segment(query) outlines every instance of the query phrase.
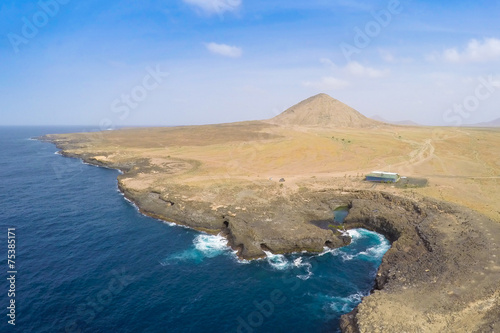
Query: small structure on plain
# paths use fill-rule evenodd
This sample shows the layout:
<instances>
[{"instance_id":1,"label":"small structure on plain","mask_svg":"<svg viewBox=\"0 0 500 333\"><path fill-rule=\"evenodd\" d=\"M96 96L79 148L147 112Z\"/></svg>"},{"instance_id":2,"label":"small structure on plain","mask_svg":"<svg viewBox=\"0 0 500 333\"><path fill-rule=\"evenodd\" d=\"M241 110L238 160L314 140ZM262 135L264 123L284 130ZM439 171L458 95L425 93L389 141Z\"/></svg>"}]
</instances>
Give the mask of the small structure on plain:
<instances>
[{"instance_id":1,"label":"small structure on plain","mask_svg":"<svg viewBox=\"0 0 500 333\"><path fill-rule=\"evenodd\" d=\"M390 182L395 183L399 181L401 177L398 173L394 173L381 171L373 171L365 176L367 181L378 182Z\"/></svg>"}]
</instances>

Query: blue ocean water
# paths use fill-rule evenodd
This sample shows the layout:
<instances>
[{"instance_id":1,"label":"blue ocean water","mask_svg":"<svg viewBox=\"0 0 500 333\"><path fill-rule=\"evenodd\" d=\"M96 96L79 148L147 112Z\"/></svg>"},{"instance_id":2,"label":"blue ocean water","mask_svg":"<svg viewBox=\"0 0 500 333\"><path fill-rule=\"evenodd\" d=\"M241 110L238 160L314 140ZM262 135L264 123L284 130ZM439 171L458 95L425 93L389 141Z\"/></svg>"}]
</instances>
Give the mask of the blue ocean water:
<instances>
[{"instance_id":1,"label":"blue ocean water","mask_svg":"<svg viewBox=\"0 0 500 333\"><path fill-rule=\"evenodd\" d=\"M80 131L84 128L58 128L0 127L0 214L2 251L7 252L7 227L16 227L16 331L23 332L332 332L338 331L340 315L353 309L372 288L375 274L382 257L390 245L382 235L359 229L349 231L354 240L350 246L317 254L268 255L266 259L247 262L238 260L221 237L207 235L142 216L117 190L117 171L89 166L76 159L65 158L56 154L57 149L51 144L28 139L42 134ZM3 282L0 298L2 313L0 327L1 332L14 331L7 323L7 256L2 255Z\"/></svg>"}]
</instances>

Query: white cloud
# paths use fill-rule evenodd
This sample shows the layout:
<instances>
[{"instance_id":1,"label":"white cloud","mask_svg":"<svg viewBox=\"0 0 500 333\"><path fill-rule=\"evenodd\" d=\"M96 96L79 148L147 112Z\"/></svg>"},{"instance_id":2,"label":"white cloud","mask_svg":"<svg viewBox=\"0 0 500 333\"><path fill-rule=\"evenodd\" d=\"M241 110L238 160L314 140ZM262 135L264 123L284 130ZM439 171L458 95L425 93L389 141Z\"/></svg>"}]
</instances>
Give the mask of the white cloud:
<instances>
[{"instance_id":1,"label":"white cloud","mask_svg":"<svg viewBox=\"0 0 500 333\"><path fill-rule=\"evenodd\" d=\"M377 69L361 65L361 64L355 61L350 61L344 68L345 71L350 74L353 75L361 77L374 78L378 78L387 76L390 72L387 70L377 70Z\"/></svg>"},{"instance_id":2,"label":"white cloud","mask_svg":"<svg viewBox=\"0 0 500 333\"><path fill-rule=\"evenodd\" d=\"M378 50L380 58L387 63L396 64L400 63L401 64L407 64L411 63L415 60L414 59L410 57L399 57L394 55L394 54L387 50L381 49Z\"/></svg>"},{"instance_id":3,"label":"white cloud","mask_svg":"<svg viewBox=\"0 0 500 333\"><path fill-rule=\"evenodd\" d=\"M350 85L351 84L347 81L333 77L323 77L320 81L316 81L312 82L311 81L305 82L303 84L304 86L309 87L313 87L322 90L328 90L341 89L346 87Z\"/></svg>"},{"instance_id":4,"label":"white cloud","mask_svg":"<svg viewBox=\"0 0 500 333\"><path fill-rule=\"evenodd\" d=\"M219 44L211 42L212 43L206 43L205 45L206 47L211 53L228 57L234 58L238 58L242 56L242 49L238 47L224 44Z\"/></svg>"},{"instance_id":5,"label":"white cloud","mask_svg":"<svg viewBox=\"0 0 500 333\"><path fill-rule=\"evenodd\" d=\"M184 2L197 8L208 14L221 14L227 11L234 11L238 9L242 4L242 0L183 0Z\"/></svg>"},{"instance_id":6,"label":"white cloud","mask_svg":"<svg viewBox=\"0 0 500 333\"><path fill-rule=\"evenodd\" d=\"M466 47L463 51L460 51L456 48L451 48L444 50L441 54L435 53L427 56L426 58L431 61L440 60L451 63L483 62L491 61L500 59L500 39L492 38L485 38L482 42L475 39L470 40Z\"/></svg>"}]
</instances>

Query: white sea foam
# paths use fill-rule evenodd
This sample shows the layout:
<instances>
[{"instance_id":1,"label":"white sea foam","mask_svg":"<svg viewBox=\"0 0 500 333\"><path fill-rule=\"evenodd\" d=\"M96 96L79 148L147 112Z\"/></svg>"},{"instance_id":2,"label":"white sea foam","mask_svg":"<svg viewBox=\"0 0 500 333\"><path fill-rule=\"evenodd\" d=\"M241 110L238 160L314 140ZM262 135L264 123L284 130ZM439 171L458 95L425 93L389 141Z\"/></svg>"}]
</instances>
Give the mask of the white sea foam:
<instances>
[{"instance_id":1,"label":"white sea foam","mask_svg":"<svg viewBox=\"0 0 500 333\"><path fill-rule=\"evenodd\" d=\"M125 200L130 204L139 212L140 212L140 210L138 206L132 201L125 196L121 191L119 191Z\"/></svg>"},{"instance_id":2,"label":"white sea foam","mask_svg":"<svg viewBox=\"0 0 500 333\"><path fill-rule=\"evenodd\" d=\"M348 252L345 247L332 249L324 246L324 251L318 254L317 256L322 256L326 254L330 254L334 256L339 256L344 261L349 261L359 257L360 258L373 259L377 260L381 259L390 247L390 242L383 236L377 233L362 229L353 229L345 231L351 238L351 245L356 245L357 242L364 238L377 236L379 244L368 248L364 251L358 253L352 254Z\"/></svg>"},{"instance_id":3,"label":"white sea foam","mask_svg":"<svg viewBox=\"0 0 500 333\"><path fill-rule=\"evenodd\" d=\"M341 257L343 261L349 261L357 257L359 255L353 255L345 253L341 252L343 253L340 253Z\"/></svg>"},{"instance_id":4,"label":"white sea foam","mask_svg":"<svg viewBox=\"0 0 500 333\"><path fill-rule=\"evenodd\" d=\"M302 257L298 257L300 258L296 258L294 261L295 268L296 267L301 267L302 263Z\"/></svg>"},{"instance_id":5,"label":"white sea foam","mask_svg":"<svg viewBox=\"0 0 500 333\"><path fill-rule=\"evenodd\" d=\"M283 270L288 268L290 264L284 255L278 254L274 254L268 251L264 251L266 255L267 262L275 269L279 270Z\"/></svg>"},{"instance_id":6,"label":"white sea foam","mask_svg":"<svg viewBox=\"0 0 500 333\"><path fill-rule=\"evenodd\" d=\"M338 254L339 250L338 248L330 248L325 246L322 252L315 255L316 256L322 256L326 254L330 254L334 255L334 256Z\"/></svg>"},{"instance_id":7,"label":"white sea foam","mask_svg":"<svg viewBox=\"0 0 500 333\"><path fill-rule=\"evenodd\" d=\"M379 259L382 258L385 253L389 250L390 246L387 241L384 242L376 246L371 247L366 250L359 253L358 256L365 256L371 258Z\"/></svg>"},{"instance_id":8,"label":"white sea foam","mask_svg":"<svg viewBox=\"0 0 500 333\"><path fill-rule=\"evenodd\" d=\"M237 255L237 251L233 251L232 253L237 263L242 264L249 264L253 261L250 260L244 259L239 258ZM260 259L255 259L258 260Z\"/></svg>"},{"instance_id":9,"label":"white sea foam","mask_svg":"<svg viewBox=\"0 0 500 333\"><path fill-rule=\"evenodd\" d=\"M228 242L226 238L220 235L208 235L202 234L195 237L193 242L195 247L198 251L202 252L205 257L212 258L217 256L231 249L228 246Z\"/></svg>"},{"instance_id":10,"label":"white sea foam","mask_svg":"<svg viewBox=\"0 0 500 333\"><path fill-rule=\"evenodd\" d=\"M189 249L172 255L160 261L160 264L164 266L181 261L194 261L198 263L202 262L204 258L212 258L227 253L234 253L227 244L227 239L220 235L216 235L200 234L193 239L193 246Z\"/></svg>"},{"instance_id":11,"label":"white sea foam","mask_svg":"<svg viewBox=\"0 0 500 333\"><path fill-rule=\"evenodd\" d=\"M361 302L362 298L367 296L360 292L358 292L345 297L329 297L330 300L329 305L334 311L339 312L345 313L351 311L355 306Z\"/></svg>"},{"instance_id":12,"label":"white sea foam","mask_svg":"<svg viewBox=\"0 0 500 333\"><path fill-rule=\"evenodd\" d=\"M362 233L357 229L349 229L351 230L347 230L347 234L351 237L353 241L359 239L363 237Z\"/></svg>"},{"instance_id":13,"label":"white sea foam","mask_svg":"<svg viewBox=\"0 0 500 333\"><path fill-rule=\"evenodd\" d=\"M371 237L375 236L378 238L379 244L377 245L372 246L361 252L356 255L360 257L365 257L369 259L376 259L378 260L382 258L385 253L389 250L390 246L390 242L381 235L371 231L363 230L364 236L365 237Z\"/></svg>"},{"instance_id":14,"label":"white sea foam","mask_svg":"<svg viewBox=\"0 0 500 333\"><path fill-rule=\"evenodd\" d=\"M304 266L307 274L301 274L297 275L298 278L304 280L306 280L310 278L313 274L311 270L312 266L310 262L303 262L303 258L301 257L294 259L294 266L298 268L303 268Z\"/></svg>"},{"instance_id":15,"label":"white sea foam","mask_svg":"<svg viewBox=\"0 0 500 333\"><path fill-rule=\"evenodd\" d=\"M172 222L161 220L158 219L158 221L159 221L167 225L172 227L179 226L181 225L178 225Z\"/></svg>"}]
</instances>

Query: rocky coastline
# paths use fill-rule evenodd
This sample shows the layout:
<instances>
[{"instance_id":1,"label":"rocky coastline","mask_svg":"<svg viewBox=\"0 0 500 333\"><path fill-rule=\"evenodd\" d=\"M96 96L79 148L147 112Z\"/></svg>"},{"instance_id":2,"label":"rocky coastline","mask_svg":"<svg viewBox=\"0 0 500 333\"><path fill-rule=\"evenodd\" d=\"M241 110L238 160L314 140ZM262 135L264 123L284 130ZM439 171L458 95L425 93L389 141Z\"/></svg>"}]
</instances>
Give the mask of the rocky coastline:
<instances>
[{"instance_id":1,"label":"rocky coastline","mask_svg":"<svg viewBox=\"0 0 500 333\"><path fill-rule=\"evenodd\" d=\"M377 274L373 293L365 298L357 308L341 318L341 330L346 332L500 332L500 224L478 213L457 205L423 197L411 198L373 190L348 190L335 188L303 189L297 192L287 192L277 188L272 191L255 182L246 186L229 183L214 184L210 189L177 184L164 185L160 190L152 188L137 189L127 185L127 181L139 176L142 171L140 161L127 164L107 163L95 158L96 154L76 154L70 151L72 142L55 140L49 136L40 139L55 143L64 156L79 158L89 164L122 170L123 174L118 176L118 187L125 197L135 203L144 214L213 234L223 233L242 259L262 258L264 250L276 253L286 253L305 250L318 253L324 246L340 247L351 241L335 230L319 228L314 222L333 223L333 210L340 205L349 206L349 213L343 225L347 228L361 227L383 234L393 244L384 257Z\"/></svg>"}]
</instances>

